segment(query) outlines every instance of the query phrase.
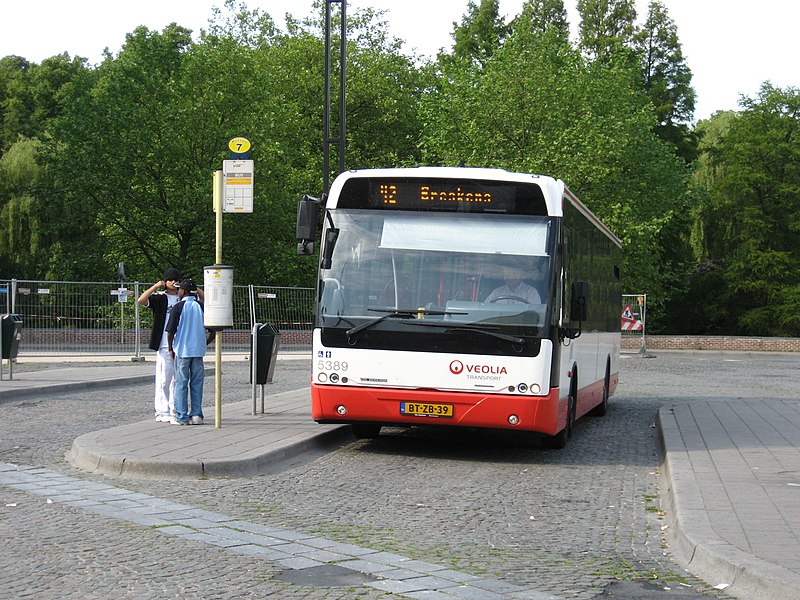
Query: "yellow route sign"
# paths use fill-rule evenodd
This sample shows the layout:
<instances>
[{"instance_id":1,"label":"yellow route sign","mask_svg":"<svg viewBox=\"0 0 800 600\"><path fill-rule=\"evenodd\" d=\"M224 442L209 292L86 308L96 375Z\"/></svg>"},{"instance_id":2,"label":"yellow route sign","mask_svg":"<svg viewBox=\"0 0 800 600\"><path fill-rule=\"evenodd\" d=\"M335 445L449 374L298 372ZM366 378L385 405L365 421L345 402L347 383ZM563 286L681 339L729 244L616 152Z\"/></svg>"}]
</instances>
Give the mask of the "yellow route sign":
<instances>
[{"instance_id":1,"label":"yellow route sign","mask_svg":"<svg viewBox=\"0 0 800 600\"><path fill-rule=\"evenodd\" d=\"M241 154L248 152L251 147L251 142L247 138L241 137L234 137L229 141L228 146L232 153Z\"/></svg>"}]
</instances>

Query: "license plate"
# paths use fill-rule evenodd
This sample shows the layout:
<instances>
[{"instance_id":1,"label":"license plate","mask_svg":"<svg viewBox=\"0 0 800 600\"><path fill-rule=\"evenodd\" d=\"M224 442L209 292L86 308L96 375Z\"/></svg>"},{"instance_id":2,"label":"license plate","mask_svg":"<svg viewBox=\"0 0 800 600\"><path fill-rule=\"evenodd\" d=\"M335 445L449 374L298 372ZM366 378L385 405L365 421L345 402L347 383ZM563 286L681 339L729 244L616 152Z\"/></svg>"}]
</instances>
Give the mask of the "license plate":
<instances>
[{"instance_id":1,"label":"license plate","mask_svg":"<svg viewBox=\"0 0 800 600\"><path fill-rule=\"evenodd\" d=\"M436 417L453 417L453 404L426 403L410 402L400 402L400 412L402 415L413 416Z\"/></svg>"}]
</instances>

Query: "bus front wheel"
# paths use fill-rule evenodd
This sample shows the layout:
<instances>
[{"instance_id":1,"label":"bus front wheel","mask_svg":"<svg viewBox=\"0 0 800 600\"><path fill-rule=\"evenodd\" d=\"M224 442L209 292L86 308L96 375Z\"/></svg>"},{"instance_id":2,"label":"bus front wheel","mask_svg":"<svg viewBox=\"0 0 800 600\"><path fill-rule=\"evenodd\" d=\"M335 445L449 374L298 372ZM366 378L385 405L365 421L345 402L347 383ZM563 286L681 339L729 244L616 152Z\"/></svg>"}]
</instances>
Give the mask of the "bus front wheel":
<instances>
[{"instance_id":1,"label":"bus front wheel","mask_svg":"<svg viewBox=\"0 0 800 600\"><path fill-rule=\"evenodd\" d=\"M555 435L551 436L545 436L542 441L542 445L548 449L563 449L566 445L567 441L571 436L573 427L575 422L576 406L575 396L571 393L568 400L568 412L567 423L564 429Z\"/></svg>"}]
</instances>

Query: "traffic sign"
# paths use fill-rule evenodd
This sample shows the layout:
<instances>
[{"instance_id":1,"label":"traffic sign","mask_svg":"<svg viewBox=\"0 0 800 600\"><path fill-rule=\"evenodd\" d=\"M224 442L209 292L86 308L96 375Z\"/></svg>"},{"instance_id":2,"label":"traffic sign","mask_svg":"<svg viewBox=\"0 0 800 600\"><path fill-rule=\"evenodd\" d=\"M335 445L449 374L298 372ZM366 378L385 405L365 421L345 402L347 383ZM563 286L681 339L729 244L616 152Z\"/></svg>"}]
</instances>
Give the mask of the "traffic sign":
<instances>
[{"instance_id":1,"label":"traffic sign","mask_svg":"<svg viewBox=\"0 0 800 600\"><path fill-rule=\"evenodd\" d=\"M623 309L621 317L621 329L627 331L643 331L643 323L634 313L630 304L626 304Z\"/></svg>"}]
</instances>

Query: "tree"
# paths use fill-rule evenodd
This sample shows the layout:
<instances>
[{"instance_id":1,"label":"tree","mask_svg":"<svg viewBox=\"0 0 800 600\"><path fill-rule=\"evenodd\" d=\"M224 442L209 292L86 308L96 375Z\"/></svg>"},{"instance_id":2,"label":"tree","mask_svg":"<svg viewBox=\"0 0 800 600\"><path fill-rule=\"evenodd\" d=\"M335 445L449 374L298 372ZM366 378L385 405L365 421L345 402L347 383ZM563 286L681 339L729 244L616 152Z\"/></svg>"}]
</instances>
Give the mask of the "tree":
<instances>
[{"instance_id":1,"label":"tree","mask_svg":"<svg viewBox=\"0 0 800 600\"><path fill-rule=\"evenodd\" d=\"M756 98L741 98L741 114L731 119L722 113L715 118L726 120L714 145L706 149L708 161L702 182L706 185L707 195L698 213L702 235L698 245L703 268L698 274L694 286L710 293L704 300L714 309L716 332L738 334L790 336L800 335L800 313L796 310L800 300L800 142L800 90L793 88L779 89L765 82ZM709 290L708 281L712 281L718 286Z\"/></svg>"},{"instance_id":2,"label":"tree","mask_svg":"<svg viewBox=\"0 0 800 600\"><path fill-rule=\"evenodd\" d=\"M227 139L243 134L253 142L250 158L256 162L254 213L223 218L224 260L236 266L236 277L246 281L271 281L289 286L313 282L311 261L297 260L294 234L295 204L303 193L320 193L323 102L322 43L318 21L297 22L289 18L287 34L278 30L270 17L258 11L249 12L229 1L225 9L245 11L234 14L220 13L196 43L187 30L174 23L159 33L140 27L130 34L117 57L109 56L96 69L76 79L65 94L67 110L56 120L46 147L47 167L62 185L55 197L60 207L84 207L84 222L96 224L101 244L89 259L95 271L112 272L118 261L125 260L129 277L148 280L167 265L179 266L185 273L195 275L214 258L214 216L211 210L211 174L228 157ZM360 167L402 164L417 161L417 101L422 92L421 75L410 60L399 53L399 41L387 39L371 11L353 15L348 63L348 165ZM86 278L89 266L63 262L61 266L75 278Z\"/></svg>"},{"instance_id":3,"label":"tree","mask_svg":"<svg viewBox=\"0 0 800 600\"><path fill-rule=\"evenodd\" d=\"M42 255L41 230L35 211L35 198L31 191L38 185L42 177L42 171L35 159L37 141L28 139L19 139L0 159L0 230L0 266L6 277L26 278L38 276L38 265L45 260Z\"/></svg>"},{"instance_id":4,"label":"tree","mask_svg":"<svg viewBox=\"0 0 800 600\"><path fill-rule=\"evenodd\" d=\"M454 40L453 56L459 61L473 61L482 66L486 64L501 45L509 30L499 13L499 0L480 0L480 4L476 4L474 0L470 0L465 14L460 25L454 24L452 36Z\"/></svg>"},{"instance_id":5,"label":"tree","mask_svg":"<svg viewBox=\"0 0 800 600\"><path fill-rule=\"evenodd\" d=\"M63 88L73 80L81 71L86 69L84 58L70 58L68 54L64 53L43 60L41 64L30 63L19 57L6 57L0 61L0 101L2 120L2 134L0 138L0 149L6 149L16 142L19 136L30 138L40 137L47 127L50 121L60 113L60 99Z\"/></svg>"},{"instance_id":6,"label":"tree","mask_svg":"<svg viewBox=\"0 0 800 600\"><path fill-rule=\"evenodd\" d=\"M653 134L655 120L650 103L642 89L638 65L630 65L625 56L588 62L556 26L542 31L536 13L527 9L515 20L513 32L476 77L475 72L450 67L446 61L441 62L441 76L436 90L423 99L426 122L422 142L426 162L488 166L533 173L553 174L563 179L623 239L625 246L625 282L631 289L646 290L659 300L652 315L657 318L670 294L669 284L674 280L672 260L661 241L686 211L686 169L674 153Z\"/></svg>"},{"instance_id":7,"label":"tree","mask_svg":"<svg viewBox=\"0 0 800 600\"><path fill-rule=\"evenodd\" d=\"M543 35L548 29L553 28L566 40L569 35L569 24L567 18L567 12L564 6L563 0L526 0L523 6L521 23L531 27L533 31ZM516 25L516 20L513 26L512 27Z\"/></svg>"},{"instance_id":8,"label":"tree","mask_svg":"<svg viewBox=\"0 0 800 600\"><path fill-rule=\"evenodd\" d=\"M427 78L423 70L416 67L413 60L400 52L401 41L385 36L388 26L380 20L380 15L369 10L358 13L349 19L348 27L349 33L347 76L347 118L348 140L346 168L376 168L419 164L420 156L418 139L420 128L419 103L426 86Z\"/></svg>"},{"instance_id":9,"label":"tree","mask_svg":"<svg viewBox=\"0 0 800 600\"><path fill-rule=\"evenodd\" d=\"M636 35L635 47L640 55L645 89L649 95L655 109L657 121L655 132L661 139L675 147L677 152L688 163L696 158L696 141L690 131L690 124L693 118L695 103L695 93L691 85L692 73L685 61L674 21L670 18L664 5L658 0L651 0L646 22Z\"/></svg>"},{"instance_id":10,"label":"tree","mask_svg":"<svg viewBox=\"0 0 800 600\"><path fill-rule=\"evenodd\" d=\"M578 0L577 6L581 19L579 29L580 47L591 59L603 63L609 61L613 55L631 49L635 31L636 12L633 0Z\"/></svg>"},{"instance_id":11,"label":"tree","mask_svg":"<svg viewBox=\"0 0 800 600\"><path fill-rule=\"evenodd\" d=\"M52 142L48 144L49 165L62 185L62 201L67 205L85 205L90 221L96 223L106 246L102 255L91 257L96 268L111 274L118 260L126 260L132 277L153 278L146 275L167 265L178 266L191 273L201 262L202 248L214 247L204 230L213 231L213 219L208 214L208 203L200 200L208 197L211 141L203 134L219 120L219 115L204 111L195 101L206 96L189 87L193 81L184 70L185 51L191 44L190 31L173 24L159 34L140 27L128 36L117 58L107 57L90 78L84 78L69 90L67 110L55 123ZM221 70L234 66L221 63Z\"/></svg>"}]
</instances>

